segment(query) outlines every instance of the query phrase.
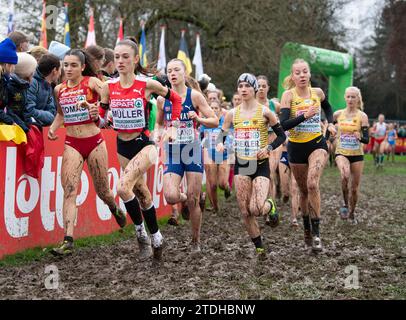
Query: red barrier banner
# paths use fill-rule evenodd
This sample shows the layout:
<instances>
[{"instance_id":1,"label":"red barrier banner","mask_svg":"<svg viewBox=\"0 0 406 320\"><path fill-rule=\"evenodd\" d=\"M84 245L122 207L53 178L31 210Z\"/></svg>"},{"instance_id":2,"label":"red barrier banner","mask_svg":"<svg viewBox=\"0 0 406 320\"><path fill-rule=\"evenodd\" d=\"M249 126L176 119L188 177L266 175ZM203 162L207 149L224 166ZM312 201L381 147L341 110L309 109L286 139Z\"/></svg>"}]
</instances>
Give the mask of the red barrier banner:
<instances>
[{"instance_id":1,"label":"red barrier banner","mask_svg":"<svg viewBox=\"0 0 406 320\"><path fill-rule=\"evenodd\" d=\"M58 243L63 239L63 218L62 214L63 196L63 191L61 183L61 168L65 129L58 129L59 140L49 142L45 137L45 160L41 175L38 180L24 174L23 169L24 154L21 147L11 142L0 142L0 258L5 255L15 253L24 249ZM107 206L96 196L91 177L85 164L77 199L78 215L74 234L75 238L105 234L119 229ZM163 195L163 172L164 168L162 147L158 147L159 157L156 165L151 168L147 174L147 181L158 216L161 217L170 213L171 208L166 202ZM118 202L117 186L121 172L116 153L116 133L112 130L102 130L109 154L109 183ZM124 205L120 199L120 206L125 211ZM46 129L43 136L47 135Z\"/></svg>"},{"instance_id":2,"label":"red barrier banner","mask_svg":"<svg viewBox=\"0 0 406 320\"><path fill-rule=\"evenodd\" d=\"M395 153L398 154L406 154L406 138L397 138L396 140L395 149ZM373 147L372 142L373 144L373 139L370 139L370 141L368 145L364 145L364 151L365 153L369 153L372 151Z\"/></svg>"}]
</instances>

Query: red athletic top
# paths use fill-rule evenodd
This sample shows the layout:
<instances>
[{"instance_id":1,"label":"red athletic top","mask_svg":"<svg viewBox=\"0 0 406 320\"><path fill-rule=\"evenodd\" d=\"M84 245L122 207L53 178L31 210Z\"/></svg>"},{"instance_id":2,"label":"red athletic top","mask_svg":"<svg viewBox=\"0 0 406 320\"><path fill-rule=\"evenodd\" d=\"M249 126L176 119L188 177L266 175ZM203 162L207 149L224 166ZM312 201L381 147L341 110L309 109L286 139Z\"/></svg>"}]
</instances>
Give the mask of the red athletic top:
<instances>
[{"instance_id":1,"label":"red athletic top","mask_svg":"<svg viewBox=\"0 0 406 320\"><path fill-rule=\"evenodd\" d=\"M119 78L108 81L110 96L110 102L109 102L113 120L113 128L120 132L130 133L137 132L148 131L148 125L149 111L147 107L147 101L145 98L146 82L148 80L137 76L130 88L124 88L121 86Z\"/></svg>"},{"instance_id":2,"label":"red athletic top","mask_svg":"<svg viewBox=\"0 0 406 320\"><path fill-rule=\"evenodd\" d=\"M85 76L81 82L77 86L73 87L68 87L67 80L63 82L60 88L58 96L58 100L64 115L64 125L67 126L79 125L91 123L93 122L89 114L89 110L86 108L77 108L77 102L86 100L89 104L93 104L97 103L98 99L98 94L92 90L89 86L89 76Z\"/></svg>"}]
</instances>

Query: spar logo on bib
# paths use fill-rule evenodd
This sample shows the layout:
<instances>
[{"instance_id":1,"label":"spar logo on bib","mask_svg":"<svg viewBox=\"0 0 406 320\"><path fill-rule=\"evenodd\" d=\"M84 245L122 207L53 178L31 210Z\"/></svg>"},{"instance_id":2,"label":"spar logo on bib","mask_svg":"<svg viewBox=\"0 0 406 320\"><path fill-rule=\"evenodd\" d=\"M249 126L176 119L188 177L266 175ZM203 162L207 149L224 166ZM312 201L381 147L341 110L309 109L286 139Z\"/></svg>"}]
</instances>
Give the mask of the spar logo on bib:
<instances>
[{"instance_id":1,"label":"spar logo on bib","mask_svg":"<svg viewBox=\"0 0 406 320\"><path fill-rule=\"evenodd\" d=\"M140 109L142 109L144 106L143 100L141 98L137 98L136 100L135 98L134 104L135 108Z\"/></svg>"}]
</instances>

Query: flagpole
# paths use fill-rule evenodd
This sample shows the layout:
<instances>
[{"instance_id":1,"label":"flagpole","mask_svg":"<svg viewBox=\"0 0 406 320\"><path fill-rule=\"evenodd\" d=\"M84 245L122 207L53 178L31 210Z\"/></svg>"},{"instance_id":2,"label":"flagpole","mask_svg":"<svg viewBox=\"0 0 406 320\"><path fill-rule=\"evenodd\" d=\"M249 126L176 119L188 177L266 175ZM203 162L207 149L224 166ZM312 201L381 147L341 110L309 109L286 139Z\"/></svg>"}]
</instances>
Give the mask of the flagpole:
<instances>
[{"instance_id":1,"label":"flagpole","mask_svg":"<svg viewBox=\"0 0 406 320\"><path fill-rule=\"evenodd\" d=\"M47 42L47 38L46 19L46 2L47 1L43 0L42 20L41 27L41 32L40 41L39 45L45 48L47 48L48 47Z\"/></svg>"},{"instance_id":2,"label":"flagpole","mask_svg":"<svg viewBox=\"0 0 406 320\"><path fill-rule=\"evenodd\" d=\"M165 40L165 35L166 25L161 25L161 34L159 50L157 68L159 73L165 74L166 68L166 59Z\"/></svg>"}]
</instances>

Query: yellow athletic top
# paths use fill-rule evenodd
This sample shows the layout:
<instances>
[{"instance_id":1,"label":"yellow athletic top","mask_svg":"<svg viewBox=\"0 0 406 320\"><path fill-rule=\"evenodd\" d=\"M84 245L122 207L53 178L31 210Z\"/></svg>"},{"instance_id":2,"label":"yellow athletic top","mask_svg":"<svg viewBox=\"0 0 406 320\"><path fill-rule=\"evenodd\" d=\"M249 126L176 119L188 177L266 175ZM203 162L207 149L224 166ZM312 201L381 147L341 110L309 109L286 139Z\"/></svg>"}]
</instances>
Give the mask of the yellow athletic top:
<instances>
[{"instance_id":1,"label":"yellow athletic top","mask_svg":"<svg viewBox=\"0 0 406 320\"><path fill-rule=\"evenodd\" d=\"M306 112L311 106L315 106L319 107L319 112L314 116L306 120L295 127L289 130L289 141L299 143L305 143L314 139L322 134L321 126L320 124L321 118L320 114L321 110L321 104L320 99L315 89L311 88L310 89L311 94L310 98L303 98L299 96L295 88L290 90L292 94L292 98L290 112L290 118L295 118Z\"/></svg>"},{"instance_id":2,"label":"yellow athletic top","mask_svg":"<svg viewBox=\"0 0 406 320\"><path fill-rule=\"evenodd\" d=\"M259 150L267 146L268 140L268 128L263 115L265 106L258 104L256 112L252 118L248 119L241 118L240 113L241 104L235 108L233 119L234 131L234 145L236 154L238 158L248 160L257 160L257 154Z\"/></svg>"},{"instance_id":3,"label":"yellow athletic top","mask_svg":"<svg viewBox=\"0 0 406 320\"><path fill-rule=\"evenodd\" d=\"M359 109L356 116L348 117L344 109L338 116L337 123L338 127L337 136L337 145L335 153L347 156L355 156L364 154L362 144L353 133L357 132L361 132L362 113Z\"/></svg>"}]
</instances>

